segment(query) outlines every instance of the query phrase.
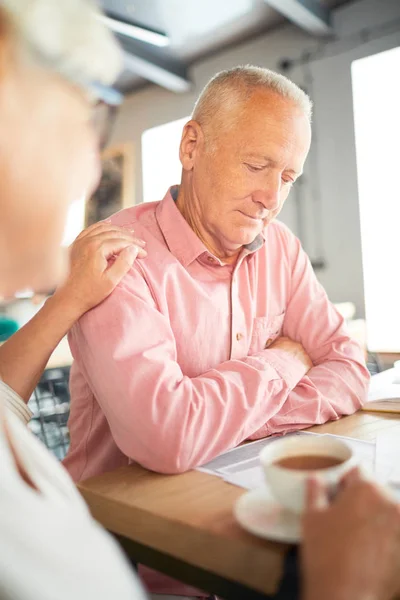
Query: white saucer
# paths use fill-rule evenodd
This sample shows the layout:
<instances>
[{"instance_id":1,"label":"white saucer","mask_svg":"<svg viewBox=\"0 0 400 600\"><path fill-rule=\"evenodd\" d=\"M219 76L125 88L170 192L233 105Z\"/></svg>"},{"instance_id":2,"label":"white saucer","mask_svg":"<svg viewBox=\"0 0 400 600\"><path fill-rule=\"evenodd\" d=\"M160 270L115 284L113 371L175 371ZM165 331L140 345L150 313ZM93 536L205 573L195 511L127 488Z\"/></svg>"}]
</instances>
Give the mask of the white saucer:
<instances>
[{"instance_id":1,"label":"white saucer","mask_svg":"<svg viewBox=\"0 0 400 600\"><path fill-rule=\"evenodd\" d=\"M235 517L242 527L249 532L259 537L275 541L295 544L300 542L301 536L301 530L300 517L297 515L284 509L280 504L273 499L267 487L263 487L248 492L242 495L236 503L234 510Z\"/></svg>"}]
</instances>

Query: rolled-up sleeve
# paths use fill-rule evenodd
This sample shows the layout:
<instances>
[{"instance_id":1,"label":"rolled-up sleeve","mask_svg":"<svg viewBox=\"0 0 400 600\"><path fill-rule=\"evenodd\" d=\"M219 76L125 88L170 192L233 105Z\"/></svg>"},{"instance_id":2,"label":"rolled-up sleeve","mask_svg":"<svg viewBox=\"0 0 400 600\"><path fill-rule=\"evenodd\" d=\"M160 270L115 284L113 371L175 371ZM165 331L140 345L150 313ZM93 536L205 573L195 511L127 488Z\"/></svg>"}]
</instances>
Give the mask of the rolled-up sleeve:
<instances>
[{"instance_id":1,"label":"rolled-up sleeve","mask_svg":"<svg viewBox=\"0 0 400 600\"><path fill-rule=\"evenodd\" d=\"M0 396L1 400L7 409L13 413L24 425L27 425L32 417L32 413L26 404L23 400L15 391L2 381L0 379Z\"/></svg>"}]
</instances>

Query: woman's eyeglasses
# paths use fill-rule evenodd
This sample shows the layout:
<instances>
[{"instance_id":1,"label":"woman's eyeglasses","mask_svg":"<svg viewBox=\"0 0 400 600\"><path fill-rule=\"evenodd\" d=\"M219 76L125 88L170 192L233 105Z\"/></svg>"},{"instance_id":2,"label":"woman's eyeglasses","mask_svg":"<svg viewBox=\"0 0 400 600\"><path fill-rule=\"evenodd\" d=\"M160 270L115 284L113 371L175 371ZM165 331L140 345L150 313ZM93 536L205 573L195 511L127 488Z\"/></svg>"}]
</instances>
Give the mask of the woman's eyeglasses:
<instances>
[{"instance_id":1,"label":"woman's eyeglasses","mask_svg":"<svg viewBox=\"0 0 400 600\"><path fill-rule=\"evenodd\" d=\"M100 84L95 83L90 85L90 90L94 96L95 100L93 106L92 122L98 137L100 149L104 149L109 140L119 107L124 97L114 89Z\"/></svg>"},{"instance_id":2,"label":"woman's eyeglasses","mask_svg":"<svg viewBox=\"0 0 400 600\"><path fill-rule=\"evenodd\" d=\"M106 104L104 101L100 100L94 105L93 109L92 120L93 126L98 137L100 150L103 150L106 146L110 138L117 114L118 110L118 106Z\"/></svg>"}]
</instances>

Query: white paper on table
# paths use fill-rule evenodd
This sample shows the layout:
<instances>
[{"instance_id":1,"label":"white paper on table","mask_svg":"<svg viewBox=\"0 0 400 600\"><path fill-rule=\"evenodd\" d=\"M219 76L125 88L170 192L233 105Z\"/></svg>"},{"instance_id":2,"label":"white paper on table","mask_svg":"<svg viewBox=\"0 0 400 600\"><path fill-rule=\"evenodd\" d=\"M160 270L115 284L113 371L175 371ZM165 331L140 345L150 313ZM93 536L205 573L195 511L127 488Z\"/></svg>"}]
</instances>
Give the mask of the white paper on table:
<instances>
[{"instance_id":1,"label":"white paper on table","mask_svg":"<svg viewBox=\"0 0 400 600\"><path fill-rule=\"evenodd\" d=\"M259 488L265 484L265 481L263 471L260 465L250 468L244 471L224 477L224 480L228 483L251 490Z\"/></svg>"},{"instance_id":2,"label":"white paper on table","mask_svg":"<svg viewBox=\"0 0 400 600\"><path fill-rule=\"evenodd\" d=\"M262 449L267 445L282 437L283 436L272 436L266 438L245 444L224 453L200 467L197 470L224 478L231 475L235 474L260 465L259 459L259 455ZM309 432L301 432L288 433L286 437L290 436L307 435L316 435Z\"/></svg>"},{"instance_id":3,"label":"white paper on table","mask_svg":"<svg viewBox=\"0 0 400 600\"><path fill-rule=\"evenodd\" d=\"M398 369L392 368L375 375L371 379L368 394L368 402L385 401L389 402L395 400L400 401L400 382L398 373Z\"/></svg>"},{"instance_id":4,"label":"white paper on table","mask_svg":"<svg viewBox=\"0 0 400 600\"><path fill-rule=\"evenodd\" d=\"M222 478L229 483L248 489L255 489L261 486L265 483L263 471L259 459L259 454L264 447L280 438L282 436L275 436L247 444L225 453L203 466L199 470L215 475ZM287 436L303 436L308 435L334 437L343 441L349 445L358 458L360 464L364 470L371 474L374 474L375 452L375 444L371 442L362 441L347 437L328 434L318 434L310 432L298 431Z\"/></svg>"},{"instance_id":5,"label":"white paper on table","mask_svg":"<svg viewBox=\"0 0 400 600\"><path fill-rule=\"evenodd\" d=\"M376 476L381 483L397 484L400 487L400 430L395 431L387 431L378 433L376 443Z\"/></svg>"},{"instance_id":6,"label":"white paper on table","mask_svg":"<svg viewBox=\"0 0 400 600\"><path fill-rule=\"evenodd\" d=\"M235 472L235 468L239 470L243 467L248 468L260 465L259 464L259 455L262 449L277 438L274 436L245 444L221 454L211 461L200 467L197 470L211 474L220 477L224 478L227 473Z\"/></svg>"}]
</instances>

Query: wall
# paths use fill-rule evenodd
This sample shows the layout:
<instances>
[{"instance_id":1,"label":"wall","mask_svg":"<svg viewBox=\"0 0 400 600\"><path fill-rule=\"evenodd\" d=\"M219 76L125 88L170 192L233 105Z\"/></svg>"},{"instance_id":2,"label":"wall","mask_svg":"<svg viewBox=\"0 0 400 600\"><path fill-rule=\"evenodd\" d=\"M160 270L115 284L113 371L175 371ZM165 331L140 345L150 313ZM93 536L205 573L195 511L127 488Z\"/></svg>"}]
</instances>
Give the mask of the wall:
<instances>
[{"instance_id":1,"label":"wall","mask_svg":"<svg viewBox=\"0 0 400 600\"><path fill-rule=\"evenodd\" d=\"M113 142L132 140L135 147L135 196L138 203L142 194L141 159L141 134L148 128L183 117L191 112L195 99L209 78L219 70L247 63L278 69L282 58L292 58L296 64L288 74L297 83L308 90L315 102L313 146L302 182L293 192L281 217L299 236L312 259L324 258L326 267L317 273L332 300L336 302L351 300L356 304L358 316L364 315L362 270L351 87L351 64L353 60L400 45L400 0L359 0L334 12L334 23L338 39L327 44L310 37L297 28L289 25L252 41L221 53L193 66L190 75L194 85L190 93L176 95L153 85L128 97L123 106L117 122Z\"/></svg>"}]
</instances>

